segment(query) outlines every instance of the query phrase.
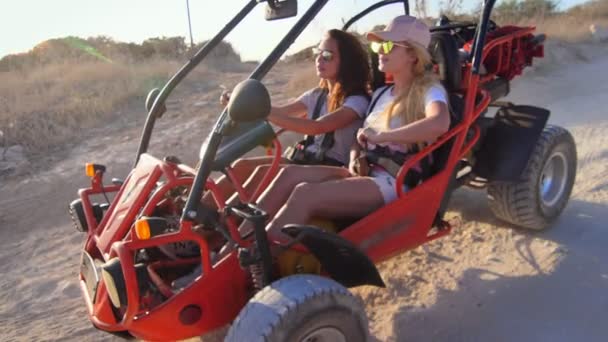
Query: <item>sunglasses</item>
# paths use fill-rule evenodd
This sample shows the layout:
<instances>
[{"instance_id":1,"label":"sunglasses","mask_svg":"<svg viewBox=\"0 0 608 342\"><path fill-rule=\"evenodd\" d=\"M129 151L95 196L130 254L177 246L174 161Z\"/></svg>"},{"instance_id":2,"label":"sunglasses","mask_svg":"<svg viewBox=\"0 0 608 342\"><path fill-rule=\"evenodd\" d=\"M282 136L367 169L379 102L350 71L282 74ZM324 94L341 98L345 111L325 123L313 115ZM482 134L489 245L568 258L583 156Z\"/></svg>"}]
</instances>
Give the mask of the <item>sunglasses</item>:
<instances>
[{"instance_id":1,"label":"sunglasses","mask_svg":"<svg viewBox=\"0 0 608 342\"><path fill-rule=\"evenodd\" d=\"M320 48L313 48L313 55L316 60L319 56L321 57L323 61L327 62L331 62L332 61L334 57L334 53L332 51L319 49Z\"/></svg>"},{"instance_id":2,"label":"sunglasses","mask_svg":"<svg viewBox=\"0 0 608 342\"><path fill-rule=\"evenodd\" d=\"M375 42L371 42L370 46L371 50L375 53L379 53L382 49L383 54L389 54L395 46L399 46L404 47L408 49L412 48L411 47L407 45L396 43L392 41L387 41L379 42L373 41Z\"/></svg>"}]
</instances>

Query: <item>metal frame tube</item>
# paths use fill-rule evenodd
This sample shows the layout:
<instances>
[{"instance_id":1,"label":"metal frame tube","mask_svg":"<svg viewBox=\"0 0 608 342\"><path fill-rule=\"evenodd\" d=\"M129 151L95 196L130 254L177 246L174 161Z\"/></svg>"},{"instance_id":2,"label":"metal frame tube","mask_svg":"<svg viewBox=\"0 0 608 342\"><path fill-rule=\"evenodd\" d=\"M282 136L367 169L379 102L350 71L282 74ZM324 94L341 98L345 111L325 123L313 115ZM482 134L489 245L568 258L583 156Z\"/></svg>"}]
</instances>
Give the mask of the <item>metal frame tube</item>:
<instances>
[{"instance_id":1,"label":"metal frame tube","mask_svg":"<svg viewBox=\"0 0 608 342\"><path fill-rule=\"evenodd\" d=\"M250 0L236 16L217 34L208 42L192 57L190 61L181 68L165 85L155 100L147 116L137 153L134 166L135 167L141 155L147 151L154 126L157 116L161 113L161 109L167 98L178 84L228 35L251 11L257 4L257 0Z\"/></svg>"},{"instance_id":2,"label":"metal frame tube","mask_svg":"<svg viewBox=\"0 0 608 342\"><path fill-rule=\"evenodd\" d=\"M404 7L405 14L408 15L410 14L409 8L409 4L408 0L385 0L372 5L367 8L351 18L343 25L342 30L345 31L349 29L354 23L363 17L375 10L385 6L397 3L403 3Z\"/></svg>"},{"instance_id":3,"label":"metal frame tube","mask_svg":"<svg viewBox=\"0 0 608 342\"><path fill-rule=\"evenodd\" d=\"M479 74L480 65L483 57L483 52L485 41L486 36L491 13L496 0L486 0L483 9L477 29L476 37L472 51L473 51L472 56L473 56L472 63L472 74L477 75Z\"/></svg>"}]
</instances>

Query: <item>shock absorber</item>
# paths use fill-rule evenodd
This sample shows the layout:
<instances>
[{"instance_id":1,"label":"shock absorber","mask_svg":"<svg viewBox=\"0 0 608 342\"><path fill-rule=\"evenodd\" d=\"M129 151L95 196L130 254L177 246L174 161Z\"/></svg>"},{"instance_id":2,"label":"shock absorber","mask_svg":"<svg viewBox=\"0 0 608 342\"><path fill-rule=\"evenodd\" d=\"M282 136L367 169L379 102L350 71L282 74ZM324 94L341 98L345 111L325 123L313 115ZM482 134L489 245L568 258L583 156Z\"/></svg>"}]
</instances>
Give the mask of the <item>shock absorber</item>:
<instances>
[{"instance_id":1,"label":"shock absorber","mask_svg":"<svg viewBox=\"0 0 608 342\"><path fill-rule=\"evenodd\" d=\"M243 248L239 248L238 253L239 262L243 268L249 268L252 278L256 290L260 290L265 286L271 283L273 279L272 264L272 257L270 249L270 245L265 230L265 223L268 218L268 214L259 208L252 204L248 204L241 207L227 207L226 209L229 214L234 214L252 223L254 227L254 242L251 249Z\"/></svg>"},{"instance_id":2,"label":"shock absorber","mask_svg":"<svg viewBox=\"0 0 608 342\"><path fill-rule=\"evenodd\" d=\"M263 269L259 262L254 262L249 268L251 275L254 288L256 292L260 291L265 286L263 277L264 279Z\"/></svg>"},{"instance_id":3,"label":"shock absorber","mask_svg":"<svg viewBox=\"0 0 608 342\"><path fill-rule=\"evenodd\" d=\"M262 264L261 259L258 255L256 245L251 250L247 248L238 248L238 258L241 268L245 269L249 269L251 275L254 288L256 292L261 290L267 284L264 278L264 268Z\"/></svg>"}]
</instances>

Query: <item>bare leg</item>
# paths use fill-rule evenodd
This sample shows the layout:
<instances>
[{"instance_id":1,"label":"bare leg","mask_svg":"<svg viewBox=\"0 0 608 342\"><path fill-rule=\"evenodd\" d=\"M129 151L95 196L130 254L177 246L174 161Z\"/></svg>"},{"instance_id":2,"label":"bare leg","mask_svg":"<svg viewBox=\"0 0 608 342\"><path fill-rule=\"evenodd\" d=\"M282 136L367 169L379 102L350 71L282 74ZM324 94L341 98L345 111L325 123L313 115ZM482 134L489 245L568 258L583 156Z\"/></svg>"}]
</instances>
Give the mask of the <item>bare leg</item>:
<instances>
[{"instance_id":1,"label":"bare leg","mask_svg":"<svg viewBox=\"0 0 608 342\"><path fill-rule=\"evenodd\" d=\"M274 157L265 156L260 157L242 158L234 162L231 167L236 180L241 184L243 184L258 166L272 163ZM235 192L235 188L229 178L223 175L217 179L216 184L224 198L229 198ZM202 198L202 202L210 206L215 208L216 206L211 192L206 192Z\"/></svg>"},{"instance_id":2,"label":"bare leg","mask_svg":"<svg viewBox=\"0 0 608 342\"><path fill-rule=\"evenodd\" d=\"M319 183L335 179L345 178L350 176L349 172L346 168L327 166L317 166L289 165L282 169L266 191L264 191L257 202L257 205L268 213L271 217L275 215L279 209L283 206L296 186L301 183Z\"/></svg>"},{"instance_id":3,"label":"bare leg","mask_svg":"<svg viewBox=\"0 0 608 342\"><path fill-rule=\"evenodd\" d=\"M350 173L347 169L339 167L323 166L287 165L279 172L277 176L266 190L260 197L257 203L258 207L267 212L272 218L276 213L286 202L296 185L303 182L318 183L334 179L349 177ZM244 222L238 230L243 234L251 231L253 227L250 222Z\"/></svg>"},{"instance_id":4,"label":"bare leg","mask_svg":"<svg viewBox=\"0 0 608 342\"><path fill-rule=\"evenodd\" d=\"M271 166L269 165L261 165L256 167L251 175L243 185L243 187L246 193L251 194L254 192L262 181L264 177L267 173ZM238 193L234 193L227 201L227 204L231 205L235 205L239 199ZM281 164L283 165L279 165L279 172L285 165Z\"/></svg>"},{"instance_id":5,"label":"bare leg","mask_svg":"<svg viewBox=\"0 0 608 342\"><path fill-rule=\"evenodd\" d=\"M288 241L280 229L287 224L306 224L313 217L339 218L344 217L362 217L376 210L384 205L384 200L381 191L370 177L352 177L320 183L302 183L296 186L292 194L271 221L267 228L270 238L284 242Z\"/></svg>"}]
</instances>

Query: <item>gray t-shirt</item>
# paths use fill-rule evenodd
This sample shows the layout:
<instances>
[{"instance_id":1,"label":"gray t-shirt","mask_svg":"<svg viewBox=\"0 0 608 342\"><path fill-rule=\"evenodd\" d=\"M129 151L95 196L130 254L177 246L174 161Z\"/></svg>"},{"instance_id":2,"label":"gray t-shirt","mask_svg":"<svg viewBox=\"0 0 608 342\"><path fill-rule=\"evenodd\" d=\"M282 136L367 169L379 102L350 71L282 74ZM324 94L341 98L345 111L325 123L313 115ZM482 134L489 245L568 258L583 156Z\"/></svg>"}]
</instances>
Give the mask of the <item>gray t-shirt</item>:
<instances>
[{"instance_id":1,"label":"gray t-shirt","mask_svg":"<svg viewBox=\"0 0 608 342\"><path fill-rule=\"evenodd\" d=\"M346 97L342 107L347 107L355 111L360 118L346 127L334 131L334 145L326 152L326 156L342 162L347 165L349 161L349 154L350 148L355 141L357 130L362 127L369 101L367 97L362 95L355 95ZM318 97L321 92L317 87L308 91L301 95L297 100L305 105L307 109L307 118L312 120L312 115L316 105ZM324 134L315 135L314 143L306 149L310 152L316 152L321 145ZM328 114L326 99L320 109L319 117Z\"/></svg>"}]
</instances>

